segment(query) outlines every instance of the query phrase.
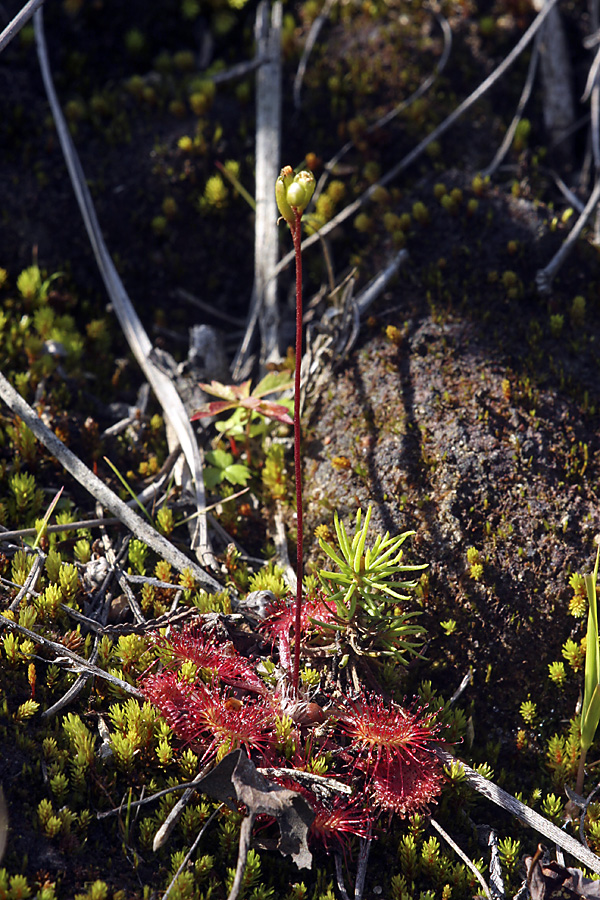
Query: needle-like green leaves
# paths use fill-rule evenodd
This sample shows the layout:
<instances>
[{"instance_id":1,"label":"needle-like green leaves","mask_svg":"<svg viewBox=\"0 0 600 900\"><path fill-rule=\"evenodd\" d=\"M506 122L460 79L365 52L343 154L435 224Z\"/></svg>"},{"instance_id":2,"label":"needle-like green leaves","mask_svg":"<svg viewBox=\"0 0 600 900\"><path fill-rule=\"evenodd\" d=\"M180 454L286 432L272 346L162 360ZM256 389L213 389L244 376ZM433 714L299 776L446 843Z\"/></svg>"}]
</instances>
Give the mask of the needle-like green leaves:
<instances>
[{"instance_id":1,"label":"needle-like green leaves","mask_svg":"<svg viewBox=\"0 0 600 900\"><path fill-rule=\"evenodd\" d=\"M363 646L365 654L393 656L404 663L402 652L415 653L420 643L407 640L407 636L421 634L423 630L420 626L407 622L419 611L406 612L401 604L409 599L407 592L416 586L417 580L396 580L396 576L405 573L415 574L428 567L424 565L402 565L402 544L415 532L409 531L394 537L378 535L370 549L366 545L372 510L370 506L362 523L362 510L357 511L354 535L351 540L336 512L334 519L338 547L334 547L323 538L319 538L320 546L337 567L339 572L321 570L319 577L328 594L327 601L335 604L338 631L347 628Z\"/></svg>"}]
</instances>

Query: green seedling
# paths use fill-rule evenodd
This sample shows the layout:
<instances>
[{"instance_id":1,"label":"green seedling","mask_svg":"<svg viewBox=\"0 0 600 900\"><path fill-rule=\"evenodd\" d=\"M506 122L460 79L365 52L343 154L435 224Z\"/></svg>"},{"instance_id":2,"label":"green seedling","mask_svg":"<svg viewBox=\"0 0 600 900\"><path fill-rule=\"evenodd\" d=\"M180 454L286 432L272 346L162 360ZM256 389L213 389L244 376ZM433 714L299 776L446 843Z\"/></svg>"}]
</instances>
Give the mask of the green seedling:
<instances>
[{"instance_id":1,"label":"green seedling","mask_svg":"<svg viewBox=\"0 0 600 900\"><path fill-rule=\"evenodd\" d=\"M190 419L193 421L208 416L213 416L228 410L242 410L247 421L250 421L253 413L277 420L287 424L293 424L288 409L285 405L262 399L268 394L289 389L291 385L287 373L269 373L250 391L251 380L248 380L239 385L224 385L214 380L209 384L201 383L200 386L205 392L221 399L212 401L199 408Z\"/></svg>"},{"instance_id":2,"label":"green seedling","mask_svg":"<svg viewBox=\"0 0 600 900\"><path fill-rule=\"evenodd\" d=\"M294 424L288 408L285 404L263 399L269 394L286 390L291 387L288 373L270 372L250 391L251 379L237 385L225 385L214 380L209 384L201 383L200 387L207 393L219 398L200 407L191 418L191 422L208 416L215 416L232 409L233 415L224 423L217 423L216 428L224 434L244 435L247 462L251 466L250 439L258 433L265 433L264 420L271 419L289 425ZM253 427L253 420L258 417L263 420L258 431Z\"/></svg>"},{"instance_id":3,"label":"green seedling","mask_svg":"<svg viewBox=\"0 0 600 900\"><path fill-rule=\"evenodd\" d=\"M204 469L204 479L206 487L211 491L216 485L226 481L233 485L240 485L245 486L251 475L250 469L246 465L234 462L234 458L232 454L220 449L212 451L207 451L205 454L206 461L210 464Z\"/></svg>"},{"instance_id":4,"label":"green seedling","mask_svg":"<svg viewBox=\"0 0 600 900\"><path fill-rule=\"evenodd\" d=\"M581 735L580 740L581 752L576 787L576 792L581 796L583 789L586 757L595 735L600 719L600 649L598 628L597 595L596 589L600 556L600 546L599 544L593 573L584 575L589 607L588 616L584 685L584 696L581 714Z\"/></svg>"}]
</instances>

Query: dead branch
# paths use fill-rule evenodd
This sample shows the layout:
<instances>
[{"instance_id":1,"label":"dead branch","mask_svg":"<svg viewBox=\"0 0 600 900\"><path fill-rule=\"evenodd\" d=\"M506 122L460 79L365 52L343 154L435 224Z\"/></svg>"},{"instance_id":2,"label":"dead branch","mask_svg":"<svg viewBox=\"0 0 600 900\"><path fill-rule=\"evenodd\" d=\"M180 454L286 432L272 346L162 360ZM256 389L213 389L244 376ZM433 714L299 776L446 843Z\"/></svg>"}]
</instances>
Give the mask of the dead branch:
<instances>
[{"instance_id":1,"label":"dead branch","mask_svg":"<svg viewBox=\"0 0 600 900\"><path fill-rule=\"evenodd\" d=\"M600 874L600 858L584 847L570 835L558 828L554 824L478 773L461 760L457 759L441 748L436 748L436 753L439 759L446 765L458 764L464 772L466 782L478 792L560 847L592 871Z\"/></svg>"}]
</instances>

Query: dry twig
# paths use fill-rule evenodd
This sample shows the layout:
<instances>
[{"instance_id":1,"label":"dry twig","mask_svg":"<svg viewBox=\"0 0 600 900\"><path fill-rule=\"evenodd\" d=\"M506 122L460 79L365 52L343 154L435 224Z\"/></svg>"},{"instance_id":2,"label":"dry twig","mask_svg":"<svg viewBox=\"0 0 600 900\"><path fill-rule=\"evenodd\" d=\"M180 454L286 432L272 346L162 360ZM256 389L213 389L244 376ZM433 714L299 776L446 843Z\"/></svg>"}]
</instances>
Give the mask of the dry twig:
<instances>
[{"instance_id":1,"label":"dry twig","mask_svg":"<svg viewBox=\"0 0 600 900\"><path fill-rule=\"evenodd\" d=\"M216 592L222 590L222 586L214 579L135 513L89 469L85 465L72 451L67 448L41 420L0 372L0 396L15 415L19 416L46 448L77 481L106 508L113 512L130 531L180 572L189 569L201 585L209 592Z\"/></svg>"},{"instance_id":2,"label":"dry twig","mask_svg":"<svg viewBox=\"0 0 600 900\"><path fill-rule=\"evenodd\" d=\"M466 782L481 794L560 847L592 871L600 874L600 858L584 847L570 835L558 828L554 824L478 773L461 760L457 759L441 748L437 748L436 753L439 759L446 765L458 764L464 772Z\"/></svg>"}]
</instances>

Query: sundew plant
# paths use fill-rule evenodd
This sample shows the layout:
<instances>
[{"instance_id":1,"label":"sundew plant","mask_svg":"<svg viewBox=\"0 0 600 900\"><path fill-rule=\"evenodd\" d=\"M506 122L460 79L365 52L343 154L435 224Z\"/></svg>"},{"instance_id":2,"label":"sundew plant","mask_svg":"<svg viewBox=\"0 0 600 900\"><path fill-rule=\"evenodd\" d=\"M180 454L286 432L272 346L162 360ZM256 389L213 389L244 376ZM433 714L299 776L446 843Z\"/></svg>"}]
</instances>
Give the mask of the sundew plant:
<instances>
[{"instance_id":1,"label":"sundew plant","mask_svg":"<svg viewBox=\"0 0 600 900\"><path fill-rule=\"evenodd\" d=\"M336 547L321 537L321 547L339 571L320 571L321 588L306 588L303 578L301 439L299 395L302 348L302 274L300 244L302 215L312 196L315 182L311 172L295 173L285 166L276 182L277 205L291 232L295 248L297 314L294 416L294 452L297 524L297 592L293 601L271 597L259 614L260 631L267 643L255 659L244 659L230 640L207 637L197 625L154 640L161 670L145 675L141 685L145 696L157 707L177 736L196 754L204 767L241 748L257 766L267 767L274 782L300 794L314 812L308 838L325 846L347 849L349 836L370 837L380 817L405 816L426 810L441 792L443 776L434 745L445 736L439 709L425 705L407 708L363 687L359 680L361 657L405 663L408 656L417 654L423 629L412 620L417 613L408 609L409 594L424 566L403 563L403 545L412 532L393 537L379 535L371 546L367 545L371 510L357 512L353 538L335 514ZM244 397L251 412L287 421L284 409L257 399L249 406L249 382L240 389L212 385L211 392L223 398L195 415L230 409ZM331 677L332 666L347 666L350 653L354 691L344 702ZM320 668L301 658L310 651L313 661L322 660ZM307 772L319 780L306 780Z\"/></svg>"}]
</instances>

